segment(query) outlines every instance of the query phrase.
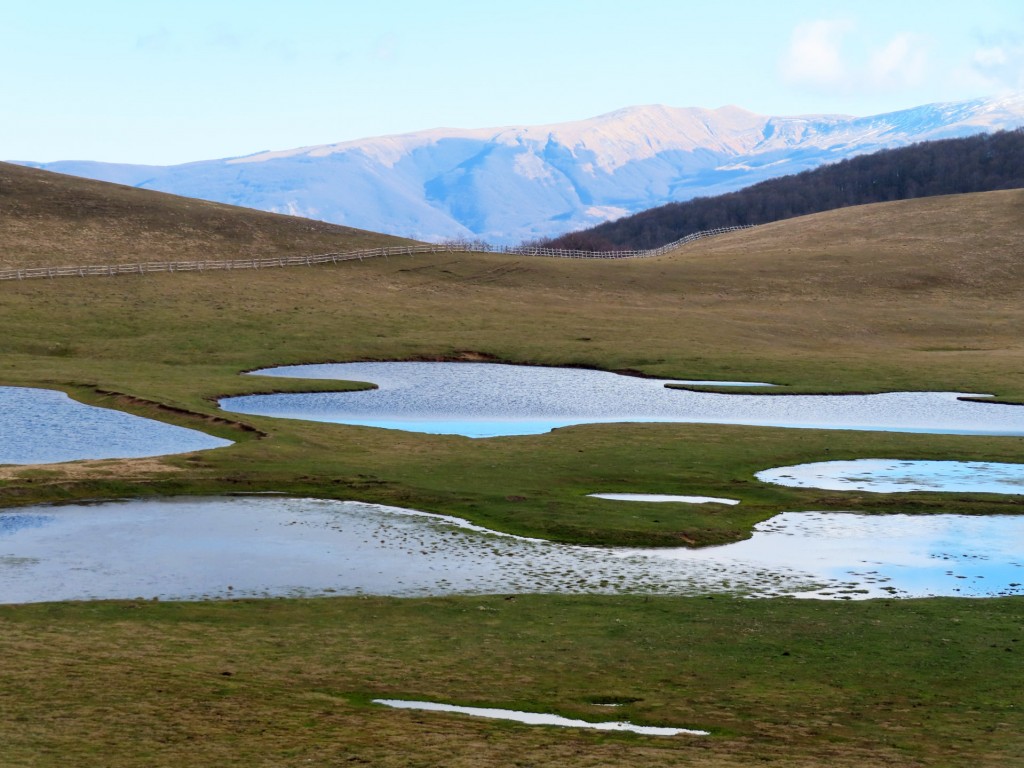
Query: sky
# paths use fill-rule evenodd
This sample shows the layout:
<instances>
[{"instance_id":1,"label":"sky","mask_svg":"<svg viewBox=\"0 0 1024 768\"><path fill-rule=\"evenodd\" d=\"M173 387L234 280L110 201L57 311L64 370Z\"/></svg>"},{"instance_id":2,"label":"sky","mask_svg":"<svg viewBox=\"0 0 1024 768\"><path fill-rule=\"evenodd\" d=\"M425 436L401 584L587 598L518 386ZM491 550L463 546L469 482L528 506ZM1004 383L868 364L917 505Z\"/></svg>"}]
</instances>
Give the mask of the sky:
<instances>
[{"instance_id":1,"label":"sky","mask_svg":"<svg viewBox=\"0 0 1024 768\"><path fill-rule=\"evenodd\" d=\"M820 113L864 115L1024 90L1024 4L1018 0L787 0L780 2L737 0L521 0L499 3L476 0L272 0L0 0L0 159L45 162L70 159L166 165L443 127L469 128L545 124L584 119L628 106L647 104L713 108L731 104L769 116Z\"/></svg>"}]
</instances>

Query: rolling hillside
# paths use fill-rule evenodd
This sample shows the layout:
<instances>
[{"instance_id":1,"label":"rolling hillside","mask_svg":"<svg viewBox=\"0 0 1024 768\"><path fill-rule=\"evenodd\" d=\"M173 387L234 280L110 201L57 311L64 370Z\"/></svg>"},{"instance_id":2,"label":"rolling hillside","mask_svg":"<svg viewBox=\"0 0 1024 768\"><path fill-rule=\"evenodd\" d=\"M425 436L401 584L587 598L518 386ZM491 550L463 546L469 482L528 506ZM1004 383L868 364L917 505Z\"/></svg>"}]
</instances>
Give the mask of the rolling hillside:
<instances>
[{"instance_id":1,"label":"rolling hillside","mask_svg":"<svg viewBox=\"0 0 1024 768\"><path fill-rule=\"evenodd\" d=\"M402 239L337 225L193 199L8 164L0 162L0 269L33 266L69 266L219 258L243 258L317 253L404 243Z\"/></svg>"}]
</instances>

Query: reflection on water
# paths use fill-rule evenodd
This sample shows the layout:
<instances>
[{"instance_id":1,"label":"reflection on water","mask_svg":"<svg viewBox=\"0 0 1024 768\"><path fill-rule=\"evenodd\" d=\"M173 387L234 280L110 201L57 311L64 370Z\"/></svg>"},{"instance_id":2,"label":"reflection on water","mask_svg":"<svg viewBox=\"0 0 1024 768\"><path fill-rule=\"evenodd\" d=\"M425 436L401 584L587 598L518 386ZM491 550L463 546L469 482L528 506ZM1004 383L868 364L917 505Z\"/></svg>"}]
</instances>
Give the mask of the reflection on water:
<instances>
[{"instance_id":1,"label":"reflection on water","mask_svg":"<svg viewBox=\"0 0 1024 768\"><path fill-rule=\"evenodd\" d=\"M0 464L41 464L88 459L135 458L188 452L232 445L231 441L216 438L197 431L175 426L113 410L86 405L75 401L62 392L35 388L0 387Z\"/></svg>"},{"instance_id":2,"label":"reflection on water","mask_svg":"<svg viewBox=\"0 0 1024 768\"><path fill-rule=\"evenodd\" d=\"M757 473L756 477L765 482L792 487L805 487L829 490L856 490L883 493L918 491L939 491L972 493L1024 494L1024 464L983 462L939 461L918 461L887 459L860 459L862 460L820 462L770 469Z\"/></svg>"},{"instance_id":3,"label":"reflection on water","mask_svg":"<svg viewBox=\"0 0 1024 768\"><path fill-rule=\"evenodd\" d=\"M350 363L284 367L259 371L258 375L372 382L379 387L371 391L260 395L226 398L220 402L225 410L242 413L473 437L537 434L556 428L587 423L638 422L713 423L789 427L1003 435L1024 435L1024 407L961 401L962 393L893 393L873 395L818 396L721 394L667 389L668 380L644 379L591 370L471 363Z\"/></svg>"},{"instance_id":4,"label":"reflection on water","mask_svg":"<svg viewBox=\"0 0 1024 768\"><path fill-rule=\"evenodd\" d=\"M1024 575L1024 516L978 517L785 513L757 526L751 539L731 545L697 550L581 547L493 533L454 519L365 503L276 497L185 498L25 508L14 512L20 523L0 528L0 602L12 603L56 600L149 597L180 599L345 594L408 596L499 593L651 593L688 595L721 592L749 593L761 597L792 595L843 599L884 596L1020 594Z\"/></svg>"}]
</instances>

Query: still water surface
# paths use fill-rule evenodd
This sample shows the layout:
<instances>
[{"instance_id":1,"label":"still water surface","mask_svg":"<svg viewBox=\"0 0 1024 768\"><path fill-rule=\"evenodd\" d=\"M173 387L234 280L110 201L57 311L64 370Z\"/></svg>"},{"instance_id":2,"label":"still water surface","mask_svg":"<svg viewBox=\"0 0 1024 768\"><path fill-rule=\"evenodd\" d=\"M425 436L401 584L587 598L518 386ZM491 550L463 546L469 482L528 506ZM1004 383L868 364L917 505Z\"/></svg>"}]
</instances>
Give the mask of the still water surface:
<instances>
[{"instance_id":1,"label":"still water surface","mask_svg":"<svg viewBox=\"0 0 1024 768\"><path fill-rule=\"evenodd\" d=\"M261 376L359 381L377 384L377 389L365 391L259 395L225 398L219 403L224 410L241 413L473 437L536 434L575 424L626 422L675 422L961 434L1024 435L1024 407L958 400L967 393L927 392L824 396L723 394L667 389L670 380L640 378L593 370L472 363L413 363L387 362L290 366L256 371ZM699 382L741 386L741 382Z\"/></svg>"},{"instance_id":2,"label":"still water surface","mask_svg":"<svg viewBox=\"0 0 1024 768\"><path fill-rule=\"evenodd\" d=\"M775 468L757 473L755 477L765 482L792 487L807 487L831 490L854 490L884 493L919 491L934 491L972 493L1024 494L1024 464L1010 463L946 461L921 461L890 459L860 459L862 460L819 462Z\"/></svg>"},{"instance_id":3,"label":"still water surface","mask_svg":"<svg viewBox=\"0 0 1024 768\"><path fill-rule=\"evenodd\" d=\"M701 549L645 549L572 546L490 532L457 519L364 503L277 497L217 497L130 501L31 507L0 513L0 603L139 597L179 600L339 594L365 594L407 596L510 593L625 593L696 594L741 592L763 597L786 595L840 599L886 596L986 596L1022 593L1024 570L1024 516L971 517L952 515L910 516L837 513L784 513L756 526L752 539L725 546Z\"/></svg>"},{"instance_id":4,"label":"still water surface","mask_svg":"<svg viewBox=\"0 0 1024 768\"><path fill-rule=\"evenodd\" d=\"M36 388L0 387L0 464L42 464L87 459L136 458L196 451L232 445L231 441L210 436L203 433L114 410L86 405L73 400L62 392Z\"/></svg>"}]
</instances>

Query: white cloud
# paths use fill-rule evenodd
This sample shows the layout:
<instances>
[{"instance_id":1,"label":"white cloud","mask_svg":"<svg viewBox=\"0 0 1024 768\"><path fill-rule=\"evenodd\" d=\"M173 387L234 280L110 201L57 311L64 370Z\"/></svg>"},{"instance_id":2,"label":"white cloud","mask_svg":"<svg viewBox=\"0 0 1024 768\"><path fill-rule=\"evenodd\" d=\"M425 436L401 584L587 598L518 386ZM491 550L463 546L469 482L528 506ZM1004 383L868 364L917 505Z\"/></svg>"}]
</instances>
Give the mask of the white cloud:
<instances>
[{"instance_id":1,"label":"white cloud","mask_svg":"<svg viewBox=\"0 0 1024 768\"><path fill-rule=\"evenodd\" d=\"M1005 65L1009 59L1006 51L1000 47L978 48L974 53L972 59L974 65L979 68L987 68Z\"/></svg>"},{"instance_id":2,"label":"white cloud","mask_svg":"<svg viewBox=\"0 0 1024 768\"><path fill-rule=\"evenodd\" d=\"M780 63L782 76L791 84L814 91L834 93L839 92L847 95L876 93L880 90L891 91L920 86L930 75L928 38L909 32L900 32L890 37L880 37L876 30L861 28L851 19L805 21L794 28L789 45Z\"/></svg>"},{"instance_id":3,"label":"white cloud","mask_svg":"<svg viewBox=\"0 0 1024 768\"><path fill-rule=\"evenodd\" d=\"M974 51L968 66L968 74L981 83L991 92L1024 89L1024 36L1007 33L994 38L982 40L980 46Z\"/></svg>"},{"instance_id":4,"label":"white cloud","mask_svg":"<svg viewBox=\"0 0 1024 768\"><path fill-rule=\"evenodd\" d=\"M789 47L781 62L782 75L793 83L823 87L837 86L847 79L847 72L842 53L843 40L854 28L852 22L844 20L815 20L798 24L793 31Z\"/></svg>"},{"instance_id":5,"label":"white cloud","mask_svg":"<svg viewBox=\"0 0 1024 768\"><path fill-rule=\"evenodd\" d=\"M916 35L909 33L904 33L896 36L882 47L874 50L870 54L867 70L869 80L873 86L890 88L917 85L924 79L927 69L927 53L925 41Z\"/></svg>"}]
</instances>

